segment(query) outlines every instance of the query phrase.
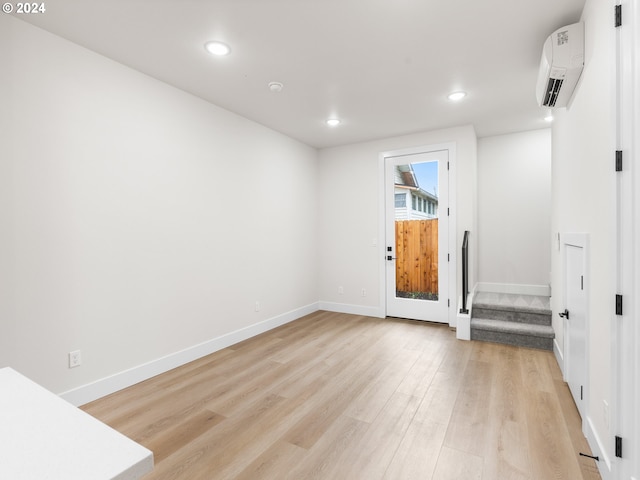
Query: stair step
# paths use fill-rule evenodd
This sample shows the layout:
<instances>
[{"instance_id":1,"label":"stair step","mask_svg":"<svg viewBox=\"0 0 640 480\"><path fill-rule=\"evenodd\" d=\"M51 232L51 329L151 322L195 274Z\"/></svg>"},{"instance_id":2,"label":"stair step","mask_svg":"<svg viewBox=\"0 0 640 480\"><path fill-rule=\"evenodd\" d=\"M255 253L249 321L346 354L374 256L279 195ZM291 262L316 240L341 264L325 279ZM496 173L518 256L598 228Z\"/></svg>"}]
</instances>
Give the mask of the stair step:
<instances>
[{"instance_id":1,"label":"stair step","mask_svg":"<svg viewBox=\"0 0 640 480\"><path fill-rule=\"evenodd\" d=\"M541 336L550 338L554 338L555 334L552 326L529 324L518 322L491 319L473 318L471 321L471 329L490 330L499 332L512 333Z\"/></svg>"},{"instance_id":2,"label":"stair step","mask_svg":"<svg viewBox=\"0 0 640 480\"><path fill-rule=\"evenodd\" d=\"M549 297L528 295L481 292L474 297L472 309L471 330L471 339L548 350L553 350L553 345L555 334L552 325L552 319Z\"/></svg>"},{"instance_id":3,"label":"stair step","mask_svg":"<svg viewBox=\"0 0 640 480\"><path fill-rule=\"evenodd\" d=\"M490 319L474 318L471 321L471 340L479 340L547 350L553 350L553 342L555 335L552 326L521 323L521 322Z\"/></svg>"},{"instance_id":4,"label":"stair step","mask_svg":"<svg viewBox=\"0 0 640 480\"><path fill-rule=\"evenodd\" d=\"M508 308L499 306L478 304L474 303L472 313L474 318L496 319L499 320L548 326L551 326L552 322L551 312L545 313L522 310L515 307Z\"/></svg>"},{"instance_id":5,"label":"stair step","mask_svg":"<svg viewBox=\"0 0 640 480\"><path fill-rule=\"evenodd\" d=\"M542 296L481 292L480 292L475 295L473 303L474 308L483 308L504 311L514 311L523 312L546 315L551 315L550 301L549 297Z\"/></svg>"}]
</instances>

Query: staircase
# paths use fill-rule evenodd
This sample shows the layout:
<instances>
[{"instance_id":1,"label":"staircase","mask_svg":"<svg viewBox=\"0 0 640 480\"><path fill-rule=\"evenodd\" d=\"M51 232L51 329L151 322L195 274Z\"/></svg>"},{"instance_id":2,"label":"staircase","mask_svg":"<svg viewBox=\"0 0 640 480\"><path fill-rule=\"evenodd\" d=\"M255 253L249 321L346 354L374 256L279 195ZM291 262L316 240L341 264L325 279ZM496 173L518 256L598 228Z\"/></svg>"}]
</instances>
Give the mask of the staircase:
<instances>
[{"instance_id":1,"label":"staircase","mask_svg":"<svg viewBox=\"0 0 640 480\"><path fill-rule=\"evenodd\" d=\"M547 350L553 350L553 341L555 336L551 323L550 297L540 296L479 292L474 296L471 323L471 340L479 340Z\"/></svg>"}]
</instances>

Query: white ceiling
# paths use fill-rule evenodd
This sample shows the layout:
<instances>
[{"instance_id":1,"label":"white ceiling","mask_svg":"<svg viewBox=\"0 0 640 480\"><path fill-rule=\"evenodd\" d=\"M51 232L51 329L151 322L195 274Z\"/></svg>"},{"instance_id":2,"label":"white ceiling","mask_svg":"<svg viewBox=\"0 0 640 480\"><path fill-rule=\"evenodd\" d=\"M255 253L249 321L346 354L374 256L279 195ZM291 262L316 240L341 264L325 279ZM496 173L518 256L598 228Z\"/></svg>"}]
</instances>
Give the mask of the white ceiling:
<instances>
[{"instance_id":1,"label":"white ceiling","mask_svg":"<svg viewBox=\"0 0 640 480\"><path fill-rule=\"evenodd\" d=\"M535 87L542 46L551 31L579 20L585 0L56 0L45 2L47 13L16 16L117 61L315 147L321 148L453 126L473 124L479 137L539 128L543 128L546 110L536 106ZM218 59L204 52L204 42L216 39L230 44L232 55ZM454 104L445 96L455 89L468 92L467 99ZM343 120L341 126L330 128L323 122L333 114ZM285 88L279 93L270 92L268 84L273 81L283 82Z\"/></svg>"}]
</instances>

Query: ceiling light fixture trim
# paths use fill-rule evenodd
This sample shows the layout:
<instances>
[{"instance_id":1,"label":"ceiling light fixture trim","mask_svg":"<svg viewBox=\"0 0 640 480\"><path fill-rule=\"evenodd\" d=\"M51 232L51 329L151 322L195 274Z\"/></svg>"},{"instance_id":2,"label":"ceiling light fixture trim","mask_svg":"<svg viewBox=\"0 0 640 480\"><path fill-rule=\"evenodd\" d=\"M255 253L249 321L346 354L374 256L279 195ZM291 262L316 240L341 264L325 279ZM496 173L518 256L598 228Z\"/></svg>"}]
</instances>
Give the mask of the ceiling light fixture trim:
<instances>
[{"instance_id":1,"label":"ceiling light fixture trim","mask_svg":"<svg viewBox=\"0 0 640 480\"><path fill-rule=\"evenodd\" d=\"M218 41L210 41L206 42L204 46L206 51L211 54L217 56L225 56L231 53L231 48L226 43Z\"/></svg>"},{"instance_id":2,"label":"ceiling light fixture trim","mask_svg":"<svg viewBox=\"0 0 640 480\"><path fill-rule=\"evenodd\" d=\"M281 92L283 88L283 84L280 82L270 82L268 85L270 91L275 92Z\"/></svg>"},{"instance_id":3,"label":"ceiling light fixture trim","mask_svg":"<svg viewBox=\"0 0 640 480\"><path fill-rule=\"evenodd\" d=\"M462 100L465 96L466 98L467 93L463 91L457 91L449 94L447 98L452 101L457 101Z\"/></svg>"}]
</instances>

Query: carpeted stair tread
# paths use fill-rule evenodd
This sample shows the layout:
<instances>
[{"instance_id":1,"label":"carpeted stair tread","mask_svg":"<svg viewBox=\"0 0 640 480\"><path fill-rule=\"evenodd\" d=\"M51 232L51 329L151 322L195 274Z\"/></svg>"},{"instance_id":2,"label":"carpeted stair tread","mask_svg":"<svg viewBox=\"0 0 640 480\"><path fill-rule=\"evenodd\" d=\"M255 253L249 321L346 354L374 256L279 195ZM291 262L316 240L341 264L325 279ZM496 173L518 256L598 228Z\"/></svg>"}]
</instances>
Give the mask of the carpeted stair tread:
<instances>
[{"instance_id":1,"label":"carpeted stair tread","mask_svg":"<svg viewBox=\"0 0 640 480\"><path fill-rule=\"evenodd\" d=\"M516 311L540 314L551 314L550 297L542 296L498 293L480 292L475 295L473 303L475 307L489 309L508 311Z\"/></svg>"},{"instance_id":2,"label":"carpeted stair tread","mask_svg":"<svg viewBox=\"0 0 640 480\"><path fill-rule=\"evenodd\" d=\"M509 345L553 351L553 345L554 339L542 336L511 333L488 330L472 329L471 334L471 340L484 341Z\"/></svg>"},{"instance_id":3,"label":"carpeted stair tread","mask_svg":"<svg viewBox=\"0 0 640 480\"><path fill-rule=\"evenodd\" d=\"M550 338L554 338L555 334L552 326L531 324L501 320L474 318L471 321L471 328L479 330L489 330L504 333L512 333L522 335L529 335Z\"/></svg>"},{"instance_id":4,"label":"carpeted stair tread","mask_svg":"<svg viewBox=\"0 0 640 480\"><path fill-rule=\"evenodd\" d=\"M529 311L525 311L513 309L501 308L490 308L485 306L473 304L473 317L516 322L524 323L528 323L548 326L552 325L552 318L550 313L534 313Z\"/></svg>"}]
</instances>

